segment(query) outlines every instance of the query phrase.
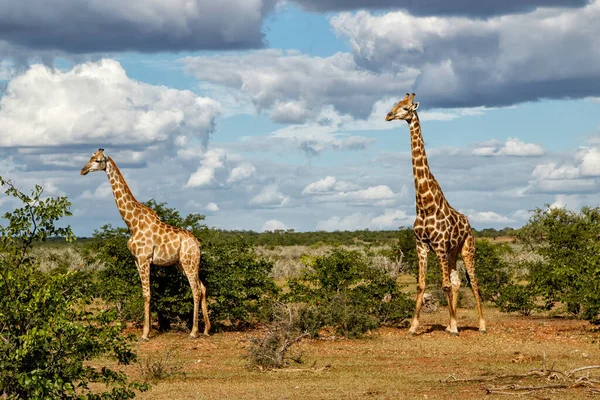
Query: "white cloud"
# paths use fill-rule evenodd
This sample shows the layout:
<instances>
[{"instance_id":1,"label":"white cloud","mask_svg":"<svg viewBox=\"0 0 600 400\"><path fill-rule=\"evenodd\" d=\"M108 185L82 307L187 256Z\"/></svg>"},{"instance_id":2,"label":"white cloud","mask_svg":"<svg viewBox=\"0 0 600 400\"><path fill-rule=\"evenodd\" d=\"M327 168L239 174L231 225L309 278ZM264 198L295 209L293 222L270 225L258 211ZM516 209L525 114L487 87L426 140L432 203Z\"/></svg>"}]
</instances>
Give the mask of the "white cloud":
<instances>
[{"instance_id":1,"label":"white cloud","mask_svg":"<svg viewBox=\"0 0 600 400\"><path fill-rule=\"evenodd\" d=\"M467 215L471 223L489 224L510 223L514 223L514 220L502 215L492 211L483 211L483 212L472 210L468 210L464 211L460 211Z\"/></svg>"},{"instance_id":2,"label":"white cloud","mask_svg":"<svg viewBox=\"0 0 600 400\"><path fill-rule=\"evenodd\" d=\"M396 195L388 186L384 185L378 185L365 189L347 192L341 192L337 193L330 197L330 199L334 199L346 201L367 202L375 202L383 200L389 200L394 199Z\"/></svg>"},{"instance_id":3,"label":"white cloud","mask_svg":"<svg viewBox=\"0 0 600 400\"><path fill-rule=\"evenodd\" d=\"M206 205L205 210L211 212L218 212L219 210L219 208L217 204L213 202L211 202Z\"/></svg>"},{"instance_id":4,"label":"white cloud","mask_svg":"<svg viewBox=\"0 0 600 400\"><path fill-rule=\"evenodd\" d=\"M263 232L281 230L286 230L288 229L286 225L282 222L278 220L274 219L273 219L266 221L263 225L262 230Z\"/></svg>"},{"instance_id":5,"label":"white cloud","mask_svg":"<svg viewBox=\"0 0 600 400\"><path fill-rule=\"evenodd\" d=\"M155 86L131 80L118 62L110 59L104 59L100 61L81 64L66 72L50 69L41 65L34 65L26 72L10 81L4 95L0 101L0 146L52 146L97 143L112 145L148 144L173 139L181 135L198 138L205 144L214 128L214 122L220 111L220 105L213 100L199 97L190 91L170 89L162 86Z\"/></svg>"},{"instance_id":6,"label":"white cloud","mask_svg":"<svg viewBox=\"0 0 600 400\"><path fill-rule=\"evenodd\" d=\"M358 67L350 53L337 53L328 57L319 57L302 54L294 50L286 51L275 49L268 49L239 54L181 58L186 71L201 81L222 85L244 92L250 97L258 112L267 111L274 121L288 123L301 123L311 119L316 119L324 106L332 105L337 112L366 118L371 112L372 105L386 95L397 95L411 85L416 75L415 70L407 69L397 72L371 72Z\"/></svg>"},{"instance_id":7,"label":"white cloud","mask_svg":"<svg viewBox=\"0 0 600 400\"><path fill-rule=\"evenodd\" d=\"M521 157L536 156L542 156L545 152L544 148L540 145L531 143L525 143L517 138L511 138L509 137L504 144L496 141L492 141L476 145L472 151L472 154L476 156L517 156Z\"/></svg>"},{"instance_id":8,"label":"white cloud","mask_svg":"<svg viewBox=\"0 0 600 400\"><path fill-rule=\"evenodd\" d=\"M228 183L232 183L239 182L245 180L255 174L256 168L252 164L244 163L232 169L227 180Z\"/></svg>"},{"instance_id":9,"label":"white cloud","mask_svg":"<svg viewBox=\"0 0 600 400\"><path fill-rule=\"evenodd\" d=\"M350 182L344 181L339 181L334 177L328 176L320 180L309 184L303 189L302 194L305 195L314 195L325 194L330 193L336 191L345 191L358 189L356 185Z\"/></svg>"},{"instance_id":10,"label":"white cloud","mask_svg":"<svg viewBox=\"0 0 600 400\"><path fill-rule=\"evenodd\" d=\"M522 222L525 222L529 220L531 216L531 211L522 209L515 211L512 215L512 219Z\"/></svg>"},{"instance_id":11,"label":"white cloud","mask_svg":"<svg viewBox=\"0 0 600 400\"><path fill-rule=\"evenodd\" d=\"M200 187L209 185L214 183L215 179L215 172L216 170L224 167L225 159L226 155L224 149L210 149L203 155L203 159L200 166L197 171L192 174L189 178L186 186L191 187Z\"/></svg>"},{"instance_id":12,"label":"white cloud","mask_svg":"<svg viewBox=\"0 0 600 400\"><path fill-rule=\"evenodd\" d=\"M81 195L82 199L90 200L97 199L107 199L113 197L113 192L110 183L106 181L99 185L93 192L89 190L84 190Z\"/></svg>"},{"instance_id":13,"label":"white cloud","mask_svg":"<svg viewBox=\"0 0 600 400\"><path fill-rule=\"evenodd\" d=\"M584 147L579 149L575 155L572 163L567 163L559 164L555 162L551 162L537 165L532 174L532 178L526 190L529 193L552 193L556 194L579 193L591 193L600 189L600 149L596 147Z\"/></svg>"},{"instance_id":14,"label":"white cloud","mask_svg":"<svg viewBox=\"0 0 600 400\"><path fill-rule=\"evenodd\" d=\"M600 71L596 66L600 64L600 1L591 1L586 7L566 9L560 8L542 8L520 14L506 15L484 19L449 16L414 16L405 11L340 13L330 20L335 32L348 38L357 64L370 70L391 73L405 69L418 71L411 87L429 106L456 107L507 105L544 98L554 98L598 96L600 91L596 83L600 77ZM568 54L568 57L556 57L556 54Z\"/></svg>"},{"instance_id":15,"label":"white cloud","mask_svg":"<svg viewBox=\"0 0 600 400\"><path fill-rule=\"evenodd\" d=\"M290 202L290 197L279 192L277 184L271 184L264 187L259 194L254 197L250 200L250 204L263 207L280 207L285 205Z\"/></svg>"},{"instance_id":16,"label":"white cloud","mask_svg":"<svg viewBox=\"0 0 600 400\"><path fill-rule=\"evenodd\" d=\"M570 210L579 210L581 207L580 203L576 195L561 195L555 195L555 201L549 206L552 208L566 208Z\"/></svg>"},{"instance_id":17,"label":"white cloud","mask_svg":"<svg viewBox=\"0 0 600 400\"><path fill-rule=\"evenodd\" d=\"M383 214L375 216L373 213L363 213L357 212L343 217L337 216L333 216L326 220L322 220L317 223L317 230L330 231L335 231L371 229L381 230L390 229L396 229L402 226L411 225L414 221L414 216L410 216L401 210L386 210Z\"/></svg>"}]
</instances>

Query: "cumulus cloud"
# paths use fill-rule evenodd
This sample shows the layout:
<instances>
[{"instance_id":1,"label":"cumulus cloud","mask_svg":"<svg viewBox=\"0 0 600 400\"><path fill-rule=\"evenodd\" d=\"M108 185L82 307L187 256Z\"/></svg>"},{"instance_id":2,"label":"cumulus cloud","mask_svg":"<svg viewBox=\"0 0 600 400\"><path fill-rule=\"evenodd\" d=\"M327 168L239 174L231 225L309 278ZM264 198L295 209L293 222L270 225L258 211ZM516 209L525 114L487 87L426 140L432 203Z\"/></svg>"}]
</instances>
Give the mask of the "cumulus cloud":
<instances>
[{"instance_id":1,"label":"cumulus cloud","mask_svg":"<svg viewBox=\"0 0 600 400\"><path fill-rule=\"evenodd\" d=\"M56 0L49 2L42 0L32 0L27 2L13 1L0 1L0 25L7 28L0 31L0 44L12 47L17 56L22 57L33 50L78 54L83 53L127 51L155 52L253 48L262 47L264 43L262 24L265 17L276 5L277 0L223 0L216 2L209 0L131 0L124 2L112 0L96 0L82 1Z\"/></svg>"},{"instance_id":2,"label":"cumulus cloud","mask_svg":"<svg viewBox=\"0 0 600 400\"><path fill-rule=\"evenodd\" d=\"M53 146L97 143L116 146L148 144L165 141L179 135L194 137L206 143L214 127L214 122L220 111L220 105L213 100L200 97L189 91L150 85L132 80L117 61L106 59L100 61L81 64L66 72L50 69L41 65L34 65L25 73L10 81L0 103L0 146Z\"/></svg>"},{"instance_id":3,"label":"cumulus cloud","mask_svg":"<svg viewBox=\"0 0 600 400\"><path fill-rule=\"evenodd\" d=\"M331 23L337 33L349 39L357 64L367 69L381 73L391 73L405 69L418 71L412 88L423 100L423 105L429 107L458 107L507 105L544 98L586 97L600 94L600 71L596 67L600 62L600 3L596 0L581 8L540 8L527 13L482 19L437 16L419 17L403 11L373 14L365 11L338 14L331 19ZM568 57L557 57L556 54L568 54Z\"/></svg>"},{"instance_id":4,"label":"cumulus cloud","mask_svg":"<svg viewBox=\"0 0 600 400\"><path fill-rule=\"evenodd\" d=\"M587 4L589 0L515 0L489 1L455 0L451 2L443 0L432 1L396 0L292 0L307 10L312 11L336 11L366 8L375 9L404 9L414 15L460 15L484 18L497 15L530 11L538 7L580 7Z\"/></svg>"},{"instance_id":5,"label":"cumulus cloud","mask_svg":"<svg viewBox=\"0 0 600 400\"><path fill-rule=\"evenodd\" d=\"M576 152L572 162L561 163L551 162L536 165L532 173L532 179L526 189L527 193L554 193L558 194L575 193L592 193L600 189L600 149L597 147L582 147Z\"/></svg>"},{"instance_id":6,"label":"cumulus cloud","mask_svg":"<svg viewBox=\"0 0 600 400\"><path fill-rule=\"evenodd\" d=\"M193 57L184 58L180 60L186 72L194 76L200 81L223 85L247 94L251 99L258 112L267 111L274 121L285 123L300 123L316 118L323 107L332 104L337 112L365 118L371 113L373 104L386 95L396 95L410 87L416 76L416 71L409 68L394 72L374 72L363 69L356 65L352 55L347 53L337 53L328 57L319 57L302 54L296 51L286 51L275 49L268 49L239 54Z\"/></svg>"},{"instance_id":7,"label":"cumulus cloud","mask_svg":"<svg viewBox=\"0 0 600 400\"><path fill-rule=\"evenodd\" d=\"M576 195L555 195L555 201L549 206L552 208L566 208L570 210L579 210L581 206L579 201Z\"/></svg>"},{"instance_id":8,"label":"cumulus cloud","mask_svg":"<svg viewBox=\"0 0 600 400\"><path fill-rule=\"evenodd\" d=\"M247 179L256 173L256 168L252 164L244 163L232 169L227 180L227 183L233 183L242 181Z\"/></svg>"},{"instance_id":9,"label":"cumulus cloud","mask_svg":"<svg viewBox=\"0 0 600 400\"><path fill-rule=\"evenodd\" d=\"M272 219L267 221L263 224L262 231L265 232L271 232L279 230L286 230L288 229L286 225L282 222L276 219Z\"/></svg>"},{"instance_id":10,"label":"cumulus cloud","mask_svg":"<svg viewBox=\"0 0 600 400\"><path fill-rule=\"evenodd\" d=\"M309 184L303 189L302 194L305 195L312 195L327 194L336 191L344 191L357 189L356 185L350 182L344 181L338 181L334 176L328 176L318 181Z\"/></svg>"},{"instance_id":11,"label":"cumulus cloud","mask_svg":"<svg viewBox=\"0 0 600 400\"><path fill-rule=\"evenodd\" d=\"M213 202L211 202L206 205L205 210L211 212L218 212L219 210L219 208L217 204Z\"/></svg>"},{"instance_id":12,"label":"cumulus cloud","mask_svg":"<svg viewBox=\"0 0 600 400\"><path fill-rule=\"evenodd\" d=\"M375 202L395 199L396 194L387 186L385 185L379 185L364 189L346 192L340 192L326 198L332 200L354 202L364 203L365 202Z\"/></svg>"},{"instance_id":13,"label":"cumulus cloud","mask_svg":"<svg viewBox=\"0 0 600 400\"><path fill-rule=\"evenodd\" d=\"M545 152L544 148L540 145L531 143L525 143L517 138L511 138L509 137L504 144L497 141L492 141L476 145L472 151L472 154L476 156L518 156L522 157L535 156L542 156Z\"/></svg>"},{"instance_id":14,"label":"cumulus cloud","mask_svg":"<svg viewBox=\"0 0 600 400\"><path fill-rule=\"evenodd\" d=\"M113 193L112 188L109 182L104 182L98 186L94 191L86 190L83 191L80 197L87 200L113 198Z\"/></svg>"},{"instance_id":15,"label":"cumulus cloud","mask_svg":"<svg viewBox=\"0 0 600 400\"><path fill-rule=\"evenodd\" d=\"M317 230L328 231L335 231L371 229L383 230L390 229L397 229L398 227L412 224L414 220L414 216L410 216L401 210L385 210L384 214L376 215L372 213L362 213L358 212L345 216L333 216L326 220L322 220L317 223Z\"/></svg>"},{"instance_id":16,"label":"cumulus cloud","mask_svg":"<svg viewBox=\"0 0 600 400\"><path fill-rule=\"evenodd\" d=\"M261 207L280 207L285 205L290 202L290 197L280 192L276 184L271 184L266 186L255 196L250 200L250 204Z\"/></svg>"},{"instance_id":17,"label":"cumulus cloud","mask_svg":"<svg viewBox=\"0 0 600 400\"><path fill-rule=\"evenodd\" d=\"M483 211L468 210L464 211L460 211L467 215L471 223L488 224L495 224L504 223L508 224L516 222L516 221L507 217L492 211Z\"/></svg>"},{"instance_id":18,"label":"cumulus cloud","mask_svg":"<svg viewBox=\"0 0 600 400\"><path fill-rule=\"evenodd\" d=\"M215 171L224 167L226 155L224 149L209 149L203 156L200 167L189 177L187 184L188 187L198 187L207 186L214 183L215 179Z\"/></svg>"}]
</instances>

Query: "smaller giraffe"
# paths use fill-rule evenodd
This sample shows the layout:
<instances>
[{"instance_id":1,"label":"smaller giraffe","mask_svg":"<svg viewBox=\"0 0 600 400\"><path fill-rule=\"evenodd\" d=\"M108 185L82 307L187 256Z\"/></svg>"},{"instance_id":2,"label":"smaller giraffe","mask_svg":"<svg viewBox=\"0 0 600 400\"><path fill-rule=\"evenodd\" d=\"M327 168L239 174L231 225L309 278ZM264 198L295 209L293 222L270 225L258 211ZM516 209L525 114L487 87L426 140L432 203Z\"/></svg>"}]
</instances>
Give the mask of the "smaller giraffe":
<instances>
[{"instance_id":1,"label":"smaller giraffe","mask_svg":"<svg viewBox=\"0 0 600 400\"><path fill-rule=\"evenodd\" d=\"M195 236L187 230L171 226L161 221L155 212L135 199L115 162L109 157L104 154L104 149L99 149L81 169L81 175L85 175L90 172L105 171L110 182L118 209L131 234L128 244L129 249L135 258L138 271L141 279L144 302L144 325L141 339L147 340L150 332L150 265L163 266L177 265L186 275L191 286L194 304L193 324L190 336L197 338L199 305L201 305L204 321L204 335L208 335L210 324L206 299L206 289L199 277L199 271L201 252L201 244Z\"/></svg>"},{"instance_id":2,"label":"smaller giraffe","mask_svg":"<svg viewBox=\"0 0 600 400\"><path fill-rule=\"evenodd\" d=\"M416 111L420 103L413 101L415 94L410 95L407 93L403 99L398 102L386 116L386 121L404 120L408 122L410 129L413 170L416 199L416 217L414 225L419 263L419 271L415 314L409 331L411 335L415 334L419 323L419 316L424 294L428 251L433 250L437 255L442 273L443 287L448 303L450 321L447 330L450 334L457 335L456 312L461 281L456 268L458 254L461 253L471 284L479 317L479 331L485 333L486 329L475 271L475 242L468 218L451 207L444 195L439 184L430 171L425 150L419 119Z\"/></svg>"}]
</instances>

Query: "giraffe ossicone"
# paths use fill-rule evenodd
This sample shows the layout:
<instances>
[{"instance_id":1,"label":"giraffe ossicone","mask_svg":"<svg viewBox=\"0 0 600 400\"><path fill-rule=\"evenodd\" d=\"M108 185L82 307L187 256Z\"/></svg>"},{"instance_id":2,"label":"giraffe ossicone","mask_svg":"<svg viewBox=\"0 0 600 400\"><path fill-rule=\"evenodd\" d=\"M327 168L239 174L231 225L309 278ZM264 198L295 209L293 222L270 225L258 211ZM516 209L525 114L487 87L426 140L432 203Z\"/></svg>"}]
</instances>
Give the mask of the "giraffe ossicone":
<instances>
[{"instance_id":1,"label":"giraffe ossicone","mask_svg":"<svg viewBox=\"0 0 600 400\"><path fill-rule=\"evenodd\" d=\"M426 285L426 277L427 257L430 250L434 251L438 258L442 274L442 286L448 302L450 318L449 324L446 330L451 334L458 335L456 319L457 302L461 284L456 267L459 251L463 259L476 302L479 319L479 331L485 334L486 328L475 270L475 241L468 218L451 207L445 197L439 184L429 169L419 119L416 111L420 103L414 101L415 94L409 95L407 92L403 99L398 102L385 117L386 121L401 120L408 122L410 130L413 172L416 197L416 216L414 226L419 266L416 306L409 333L415 335L419 324L419 317Z\"/></svg>"},{"instance_id":2,"label":"giraffe ossicone","mask_svg":"<svg viewBox=\"0 0 600 400\"><path fill-rule=\"evenodd\" d=\"M154 211L136 200L114 161L104 153L104 149L98 149L81 170L81 175L86 175L90 172L105 171L110 182L118 209L131 234L128 244L129 249L135 258L137 267L141 280L144 303L144 323L142 339L147 340L150 332L150 266L169 266L178 264L187 277L192 290L194 304L193 325L189 336L198 337L198 319L200 305L202 310L204 322L204 334L208 336L210 325L206 300L206 289L199 277L199 271L201 252L201 244L195 236L189 231L169 225L161 221Z\"/></svg>"}]
</instances>

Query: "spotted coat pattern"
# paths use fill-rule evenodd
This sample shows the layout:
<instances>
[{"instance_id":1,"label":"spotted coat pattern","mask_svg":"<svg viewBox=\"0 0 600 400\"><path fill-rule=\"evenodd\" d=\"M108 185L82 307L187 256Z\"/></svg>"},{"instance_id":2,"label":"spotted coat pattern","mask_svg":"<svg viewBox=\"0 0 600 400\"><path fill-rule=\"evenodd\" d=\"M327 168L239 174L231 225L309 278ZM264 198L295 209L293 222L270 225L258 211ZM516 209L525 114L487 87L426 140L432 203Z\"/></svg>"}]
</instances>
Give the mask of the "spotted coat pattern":
<instances>
[{"instance_id":1,"label":"spotted coat pattern","mask_svg":"<svg viewBox=\"0 0 600 400\"><path fill-rule=\"evenodd\" d=\"M147 339L150 332L150 265L165 266L177 265L187 277L191 287L194 303L193 324L190 336L197 337L198 332L198 320L199 306L201 305L204 321L204 334L208 335L210 324L206 299L206 289L199 277L199 271L201 252L201 244L195 236L189 231L169 225L161 221L154 211L136 200L114 161L103 153L103 149L99 149L82 169L80 174L85 175L90 172L104 170L108 177L118 209L131 234L128 244L129 249L135 258L137 267L141 280L144 303L144 323L142 339Z\"/></svg>"},{"instance_id":2,"label":"spotted coat pattern","mask_svg":"<svg viewBox=\"0 0 600 400\"><path fill-rule=\"evenodd\" d=\"M427 252L434 251L438 258L442 274L442 286L448 302L450 320L447 331L458 336L456 320L457 302L461 283L456 268L456 264L459 252L463 259L473 292L479 317L479 328L482 333L486 331L475 270L475 243L471 227L467 217L452 208L446 199L439 184L431 172L427 160L419 119L417 114L418 102L413 102L414 92L411 96L407 95L386 115L386 120L404 120L409 123L411 140L412 160L416 200L416 216L414 224L414 232L416 237L419 268L416 307L409 333L415 335L419 322L419 317L426 285Z\"/></svg>"}]
</instances>

